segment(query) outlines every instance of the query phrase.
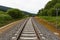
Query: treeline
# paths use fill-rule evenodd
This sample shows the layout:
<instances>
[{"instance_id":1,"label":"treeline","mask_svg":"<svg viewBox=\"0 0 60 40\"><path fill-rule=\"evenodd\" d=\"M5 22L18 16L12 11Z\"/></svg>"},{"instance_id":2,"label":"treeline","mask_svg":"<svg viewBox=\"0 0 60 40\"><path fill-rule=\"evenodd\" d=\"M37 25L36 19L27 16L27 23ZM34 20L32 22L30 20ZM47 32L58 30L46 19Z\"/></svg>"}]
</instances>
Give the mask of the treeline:
<instances>
[{"instance_id":1,"label":"treeline","mask_svg":"<svg viewBox=\"0 0 60 40\"><path fill-rule=\"evenodd\" d=\"M46 5L45 8L44 8L40 10L39 11L37 15L40 16L56 16L57 10L58 12L58 16L60 16L60 0L53 0L49 1Z\"/></svg>"},{"instance_id":2,"label":"treeline","mask_svg":"<svg viewBox=\"0 0 60 40\"><path fill-rule=\"evenodd\" d=\"M27 17L26 16L23 11L22 11L18 9L11 8L7 10L1 9L0 10L0 26L6 25L7 24L13 21L20 19ZM4 10L4 11L3 12L3 10Z\"/></svg>"},{"instance_id":3,"label":"treeline","mask_svg":"<svg viewBox=\"0 0 60 40\"><path fill-rule=\"evenodd\" d=\"M6 20L10 19L8 20L13 19L20 19L26 16L25 15L22 11L21 11L18 9L11 9L7 10L7 12L1 11L0 12L0 19L4 19L5 18Z\"/></svg>"}]
</instances>

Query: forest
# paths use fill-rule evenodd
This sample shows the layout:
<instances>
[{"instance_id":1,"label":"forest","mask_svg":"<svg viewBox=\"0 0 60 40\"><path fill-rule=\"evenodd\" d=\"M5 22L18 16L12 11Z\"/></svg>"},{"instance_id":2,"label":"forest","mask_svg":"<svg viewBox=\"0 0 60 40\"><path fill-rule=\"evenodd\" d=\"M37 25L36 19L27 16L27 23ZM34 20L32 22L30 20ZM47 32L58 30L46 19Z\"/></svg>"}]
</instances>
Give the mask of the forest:
<instances>
[{"instance_id":1,"label":"forest","mask_svg":"<svg viewBox=\"0 0 60 40\"><path fill-rule=\"evenodd\" d=\"M38 16L41 18L42 18L54 24L55 25L57 25L57 28L60 28L60 0L52 0L48 2L43 9L40 9L37 15Z\"/></svg>"}]
</instances>

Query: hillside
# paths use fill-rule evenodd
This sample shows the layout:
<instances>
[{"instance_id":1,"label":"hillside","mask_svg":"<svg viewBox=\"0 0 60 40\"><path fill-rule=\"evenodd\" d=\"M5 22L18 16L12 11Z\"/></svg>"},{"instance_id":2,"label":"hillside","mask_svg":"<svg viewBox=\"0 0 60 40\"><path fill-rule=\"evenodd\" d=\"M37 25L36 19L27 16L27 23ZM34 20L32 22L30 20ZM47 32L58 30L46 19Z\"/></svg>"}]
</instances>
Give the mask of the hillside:
<instances>
[{"instance_id":1,"label":"hillside","mask_svg":"<svg viewBox=\"0 0 60 40\"><path fill-rule=\"evenodd\" d=\"M5 13L8 9L12 9L10 7L2 6L0 4L0 11L5 11Z\"/></svg>"},{"instance_id":2,"label":"hillside","mask_svg":"<svg viewBox=\"0 0 60 40\"><path fill-rule=\"evenodd\" d=\"M43 19L44 19L51 23L57 28L60 29L60 0L53 0L49 1L43 9L40 9L37 15L38 16ZM57 26L58 27L56 27L56 26Z\"/></svg>"}]
</instances>

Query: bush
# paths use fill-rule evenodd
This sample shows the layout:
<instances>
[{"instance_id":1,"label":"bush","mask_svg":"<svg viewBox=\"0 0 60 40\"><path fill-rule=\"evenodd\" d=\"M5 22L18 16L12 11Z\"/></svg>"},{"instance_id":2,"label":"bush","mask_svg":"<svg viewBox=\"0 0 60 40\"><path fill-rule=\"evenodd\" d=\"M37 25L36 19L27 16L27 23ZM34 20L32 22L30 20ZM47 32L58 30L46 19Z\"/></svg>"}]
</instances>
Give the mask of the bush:
<instances>
[{"instance_id":1,"label":"bush","mask_svg":"<svg viewBox=\"0 0 60 40\"><path fill-rule=\"evenodd\" d=\"M2 26L8 23L10 23L8 22L12 20L11 16L10 16L7 14L0 14L0 26Z\"/></svg>"},{"instance_id":2,"label":"bush","mask_svg":"<svg viewBox=\"0 0 60 40\"><path fill-rule=\"evenodd\" d=\"M0 14L0 21L4 21L2 20L7 21L12 19L11 16L10 17L7 13L6 15L4 14Z\"/></svg>"},{"instance_id":3,"label":"bush","mask_svg":"<svg viewBox=\"0 0 60 40\"><path fill-rule=\"evenodd\" d=\"M21 15L23 15L21 11L17 9L11 9L7 11L7 15L8 13L12 18L16 19L17 18L22 18L23 16Z\"/></svg>"}]
</instances>

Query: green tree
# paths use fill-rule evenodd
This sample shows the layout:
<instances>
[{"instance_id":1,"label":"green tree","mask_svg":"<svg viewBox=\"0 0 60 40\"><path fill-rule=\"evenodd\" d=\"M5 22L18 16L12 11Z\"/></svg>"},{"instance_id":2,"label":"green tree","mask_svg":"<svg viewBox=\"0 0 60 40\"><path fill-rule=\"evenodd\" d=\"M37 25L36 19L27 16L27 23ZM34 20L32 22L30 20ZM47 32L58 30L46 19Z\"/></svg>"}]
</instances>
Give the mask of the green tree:
<instances>
[{"instance_id":1,"label":"green tree","mask_svg":"<svg viewBox=\"0 0 60 40\"><path fill-rule=\"evenodd\" d=\"M56 8L60 8L60 3L55 3L57 4L53 7Z\"/></svg>"},{"instance_id":2,"label":"green tree","mask_svg":"<svg viewBox=\"0 0 60 40\"><path fill-rule=\"evenodd\" d=\"M39 11L37 15L38 16L42 16L43 9L39 10Z\"/></svg>"},{"instance_id":3,"label":"green tree","mask_svg":"<svg viewBox=\"0 0 60 40\"><path fill-rule=\"evenodd\" d=\"M57 0L52 0L50 1L46 4L45 9L49 9L53 7L54 7L54 6L57 2Z\"/></svg>"},{"instance_id":4,"label":"green tree","mask_svg":"<svg viewBox=\"0 0 60 40\"><path fill-rule=\"evenodd\" d=\"M23 16L22 11L21 11L17 9L11 9L7 11L7 15L8 13L12 18L16 19L17 18L22 18Z\"/></svg>"},{"instance_id":5,"label":"green tree","mask_svg":"<svg viewBox=\"0 0 60 40\"><path fill-rule=\"evenodd\" d=\"M45 9L44 9L42 13L43 16L47 16L48 15L47 12L49 10Z\"/></svg>"},{"instance_id":6,"label":"green tree","mask_svg":"<svg viewBox=\"0 0 60 40\"><path fill-rule=\"evenodd\" d=\"M57 9L58 13L58 14L60 17L60 3L55 3L57 4L53 7L59 9L58 11Z\"/></svg>"},{"instance_id":7,"label":"green tree","mask_svg":"<svg viewBox=\"0 0 60 40\"><path fill-rule=\"evenodd\" d=\"M52 9L48 10L47 14L48 12L48 16L56 16L56 9L54 8L50 8Z\"/></svg>"}]
</instances>

